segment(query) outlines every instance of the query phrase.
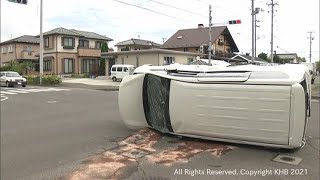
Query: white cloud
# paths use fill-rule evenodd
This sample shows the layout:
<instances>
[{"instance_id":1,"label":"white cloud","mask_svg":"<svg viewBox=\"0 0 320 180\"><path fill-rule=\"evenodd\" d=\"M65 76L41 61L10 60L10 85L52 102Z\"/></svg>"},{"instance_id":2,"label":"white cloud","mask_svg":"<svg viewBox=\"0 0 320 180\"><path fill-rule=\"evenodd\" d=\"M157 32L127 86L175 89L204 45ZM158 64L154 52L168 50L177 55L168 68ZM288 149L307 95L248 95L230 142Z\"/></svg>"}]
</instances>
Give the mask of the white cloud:
<instances>
[{"instance_id":1,"label":"white cloud","mask_svg":"<svg viewBox=\"0 0 320 180\"><path fill-rule=\"evenodd\" d=\"M196 28L198 23L202 23L208 26L208 5L204 2L210 2L213 6L212 11L213 21L215 25L221 25L232 19L241 19L243 24L237 25L227 25L241 52L251 52L251 1L219 0L214 1L204 0L154 0L156 1L193 12L191 13L168 7L149 0L120 0L124 2L134 4L174 17L172 18L110 0L92 0L88 1L70 0L56 0L54 1L44 1L44 25L43 30L47 31L57 27L62 27L93 31L100 34L105 35L113 39L111 46L118 42L132 38L137 38L139 34L141 39L148 39L160 43L163 38L168 38L180 29L191 28ZM313 61L319 60L319 0L300 1L296 0L278 0L279 6L276 7L274 27L274 49L277 53L292 52L297 52L299 56L309 58L309 48L308 31L314 31L314 39L312 43ZM1 15L2 21L2 31L1 36L3 41L26 34L39 35L39 4L40 0L29 0L28 6L2 1L2 11ZM256 16L260 21L258 30L257 53L264 52L270 54L270 44L271 20L270 9L266 4L271 0L255 0L256 7L260 7L265 10Z\"/></svg>"}]
</instances>

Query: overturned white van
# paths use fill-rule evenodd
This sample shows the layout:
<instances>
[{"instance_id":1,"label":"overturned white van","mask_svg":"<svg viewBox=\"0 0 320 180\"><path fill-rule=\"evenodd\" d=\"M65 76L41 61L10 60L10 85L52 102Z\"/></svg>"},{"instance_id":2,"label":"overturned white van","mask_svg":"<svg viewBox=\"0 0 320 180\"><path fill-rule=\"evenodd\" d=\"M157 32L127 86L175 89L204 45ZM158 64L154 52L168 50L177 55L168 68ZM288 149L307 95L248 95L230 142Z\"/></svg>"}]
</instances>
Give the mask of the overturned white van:
<instances>
[{"instance_id":1,"label":"overturned white van","mask_svg":"<svg viewBox=\"0 0 320 180\"><path fill-rule=\"evenodd\" d=\"M167 69L166 73L149 70L145 73L126 76L121 83L119 91L119 106L122 119L128 127L133 128L150 127L161 132L191 137L213 140L285 148L297 148L303 146L305 133L310 113L310 100L311 96L310 75L306 66L297 64L288 64L276 66L265 66L247 65L226 67L211 71L186 71L174 69Z\"/></svg>"}]
</instances>

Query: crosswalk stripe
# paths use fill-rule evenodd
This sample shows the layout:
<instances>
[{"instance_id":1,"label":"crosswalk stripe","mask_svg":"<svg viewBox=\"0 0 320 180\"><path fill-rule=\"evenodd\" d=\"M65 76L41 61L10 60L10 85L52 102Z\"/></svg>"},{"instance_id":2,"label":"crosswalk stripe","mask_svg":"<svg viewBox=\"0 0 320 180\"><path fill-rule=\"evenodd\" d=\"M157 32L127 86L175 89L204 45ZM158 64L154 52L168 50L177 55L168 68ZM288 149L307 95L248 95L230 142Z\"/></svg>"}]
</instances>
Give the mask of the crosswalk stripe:
<instances>
[{"instance_id":1,"label":"crosswalk stripe","mask_svg":"<svg viewBox=\"0 0 320 180\"><path fill-rule=\"evenodd\" d=\"M1 91L1 94L8 94L13 95L18 93L4 91Z\"/></svg>"},{"instance_id":2,"label":"crosswalk stripe","mask_svg":"<svg viewBox=\"0 0 320 180\"><path fill-rule=\"evenodd\" d=\"M16 90L8 90L7 92L20 93L26 94L30 92Z\"/></svg>"}]
</instances>

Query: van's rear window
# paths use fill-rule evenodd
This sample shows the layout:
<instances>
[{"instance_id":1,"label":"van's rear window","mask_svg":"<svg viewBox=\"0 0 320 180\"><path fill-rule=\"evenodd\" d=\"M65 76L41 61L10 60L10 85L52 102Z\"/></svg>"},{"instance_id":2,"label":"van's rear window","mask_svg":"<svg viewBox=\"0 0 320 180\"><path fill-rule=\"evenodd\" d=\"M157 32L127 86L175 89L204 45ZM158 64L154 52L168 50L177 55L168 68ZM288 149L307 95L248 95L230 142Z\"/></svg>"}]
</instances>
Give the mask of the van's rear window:
<instances>
[{"instance_id":1,"label":"van's rear window","mask_svg":"<svg viewBox=\"0 0 320 180\"><path fill-rule=\"evenodd\" d=\"M143 103L145 116L148 124L153 128L161 132L166 133L173 132L170 120L169 109L170 82L172 80L159 77L154 75L146 74L144 79L143 86Z\"/></svg>"}]
</instances>

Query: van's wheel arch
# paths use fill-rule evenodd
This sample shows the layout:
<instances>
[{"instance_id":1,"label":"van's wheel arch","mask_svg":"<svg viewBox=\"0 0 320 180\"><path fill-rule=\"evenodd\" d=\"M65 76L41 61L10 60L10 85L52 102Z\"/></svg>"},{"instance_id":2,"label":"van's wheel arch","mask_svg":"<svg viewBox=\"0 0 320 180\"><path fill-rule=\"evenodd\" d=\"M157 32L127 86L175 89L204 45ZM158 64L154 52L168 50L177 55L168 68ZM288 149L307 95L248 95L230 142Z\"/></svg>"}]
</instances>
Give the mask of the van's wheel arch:
<instances>
[{"instance_id":1,"label":"van's wheel arch","mask_svg":"<svg viewBox=\"0 0 320 180\"><path fill-rule=\"evenodd\" d=\"M112 79L115 83L117 80L117 78L116 77L112 77Z\"/></svg>"}]
</instances>

